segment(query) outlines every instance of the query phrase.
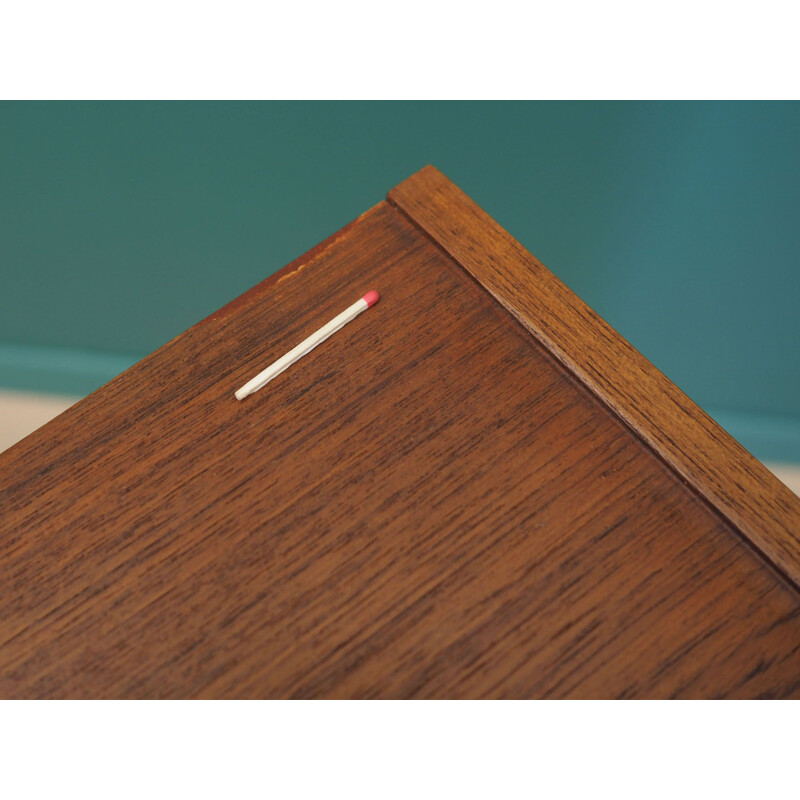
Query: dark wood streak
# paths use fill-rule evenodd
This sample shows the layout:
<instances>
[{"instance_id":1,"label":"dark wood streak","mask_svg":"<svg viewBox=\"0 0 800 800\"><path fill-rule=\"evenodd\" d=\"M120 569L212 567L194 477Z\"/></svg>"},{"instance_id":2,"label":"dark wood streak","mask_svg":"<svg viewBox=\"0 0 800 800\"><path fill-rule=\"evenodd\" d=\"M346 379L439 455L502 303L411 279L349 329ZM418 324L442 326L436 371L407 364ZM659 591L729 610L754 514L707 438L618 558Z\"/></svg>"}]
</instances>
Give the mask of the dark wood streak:
<instances>
[{"instance_id":1,"label":"dark wood streak","mask_svg":"<svg viewBox=\"0 0 800 800\"><path fill-rule=\"evenodd\" d=\"M180 336L0 456L0 695L7 697L773 697L800 695L800 603L794 590L578 380L560 365L445 253L388 203L382 203L274 278ZM250 376L373 286L383 300L263 390L240 404L232 392Z\"/></svg>"}]
</instances>

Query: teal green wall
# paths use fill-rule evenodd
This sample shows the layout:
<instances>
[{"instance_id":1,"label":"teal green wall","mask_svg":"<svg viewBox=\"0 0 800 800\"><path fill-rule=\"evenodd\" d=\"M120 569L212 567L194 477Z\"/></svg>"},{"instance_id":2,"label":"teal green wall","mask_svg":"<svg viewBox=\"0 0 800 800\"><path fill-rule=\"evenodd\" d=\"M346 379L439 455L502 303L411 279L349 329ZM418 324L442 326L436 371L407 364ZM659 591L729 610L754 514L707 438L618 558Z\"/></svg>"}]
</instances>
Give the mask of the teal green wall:
<instances>
[{"instance_id":1,"label":"teal green wall","mask_svg":"<svg viewBox=\"0 0 800 800\"><path fill-rule=\"evenodd\" d=\"M800 103L2 103L0 115L0 386L85 393L292 259L384 197L386 190L428 162L437 165L691 396L713 413L761 457L800 459L800 219Z\"/></svg>"}]
</instances>

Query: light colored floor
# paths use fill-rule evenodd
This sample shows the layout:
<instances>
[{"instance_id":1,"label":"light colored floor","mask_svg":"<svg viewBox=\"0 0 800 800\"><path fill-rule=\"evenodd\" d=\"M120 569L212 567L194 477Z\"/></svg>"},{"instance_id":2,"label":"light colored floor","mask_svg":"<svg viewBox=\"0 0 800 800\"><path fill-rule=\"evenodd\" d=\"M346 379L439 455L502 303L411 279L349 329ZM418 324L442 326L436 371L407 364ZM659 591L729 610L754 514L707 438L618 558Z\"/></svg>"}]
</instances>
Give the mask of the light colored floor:
<instances>
[{"instance_id":1,"label":"light colored floor","mask_svg":"<svg viewBox=\"0 0 800 800\"><path fill-rule=\"evenodd\" d=\"M0 390L0 453L66 409L80 398L4 390ZM766 465L778 478L800 497L800 464L783 464L770 463Z\"/></svg>"},{"instance_id":2,"label":"light colored floor","mask_svg":"<svg viewBox=\"0 0 800 800\"><path fill-rule=\"evenodd\" d=\"M800 497L800 465L792 464L787 464L767 463L766 466L790 489Z\"/></svg>"},{"instance_id":3,"label":"light colored floor","mask_svg":"<svg viewBox=\"0 0 800 800\"><path fill-rule=\"evenodd\" d=\"M0 390L0 453L56 416L80 399L79 397L62 396L4 390Z\"/></svg>"}]
</instances>

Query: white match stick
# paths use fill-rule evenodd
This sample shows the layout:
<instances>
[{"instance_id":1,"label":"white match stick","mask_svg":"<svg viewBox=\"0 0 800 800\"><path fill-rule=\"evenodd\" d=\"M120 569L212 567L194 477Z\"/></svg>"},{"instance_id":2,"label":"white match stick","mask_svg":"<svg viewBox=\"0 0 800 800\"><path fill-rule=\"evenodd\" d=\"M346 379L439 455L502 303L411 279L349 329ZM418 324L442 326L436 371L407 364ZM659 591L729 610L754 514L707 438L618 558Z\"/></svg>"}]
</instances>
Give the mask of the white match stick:
<instances>
[{"instance_id":1,"label":"white match stick","mask_svg":"<svg viewBox=\"0 0 800 800\"><path fill-rule=\"evenodd\" d=\"M261 372L235 392L236 399L240 400L257 391L345 325L357 317L361 313L379 301L379 295L377 291L369 291L363 297Z\"/></svg>"}]
</instances>

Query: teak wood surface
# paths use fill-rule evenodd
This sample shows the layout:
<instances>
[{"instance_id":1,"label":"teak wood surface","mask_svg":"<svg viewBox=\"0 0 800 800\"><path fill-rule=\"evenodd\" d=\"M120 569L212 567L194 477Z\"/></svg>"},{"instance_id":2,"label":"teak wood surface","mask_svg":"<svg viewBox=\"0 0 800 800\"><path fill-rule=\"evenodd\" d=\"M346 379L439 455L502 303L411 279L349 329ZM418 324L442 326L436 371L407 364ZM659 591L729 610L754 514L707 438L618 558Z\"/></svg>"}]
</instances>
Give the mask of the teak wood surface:
<instances>
[{"instance_id":1,"label":"teak wood surface","mask_svg":"<svg viewBox=\"0 0 800 800\"><path fill-rule=\"evenodd\" d=\"M0 697L743 697L800 695L800 595L791 581L797 500L726 441L717 477L701 472L709 457L681 439L677 461L658 437L684 422L658 417L659 400L621 373L619 392L648 402L645 421L625 415L607 385L589 380L580 351L602 373L603 342L590 339L593 324L612 355L615 335L592 315L553 322L540 304L558 298L581 316L585 307L521 248L438 173L428 168L314 250L168 344L0 456ZM238 386L371 288L381 291L381 301L262 390L240 403L232 395ZM730 510L744 496L749 504L738 516ZM752 471L758 486L738 485ZM701 465L688 476L681 464Z\"/></svg>"},{"instance_id":2,"label":"teak wood surface","mask_svg":"<svg viewBox=\"0 0 800 800\"><path fill-rule=\"evenodd\" d=\"M425 168L395 188L388 197L471 274L556 357L731 522L791 580L800 588L800 503L797 497L604 321L470 199L433 167Z\"/></svg>"}]
</instances>

